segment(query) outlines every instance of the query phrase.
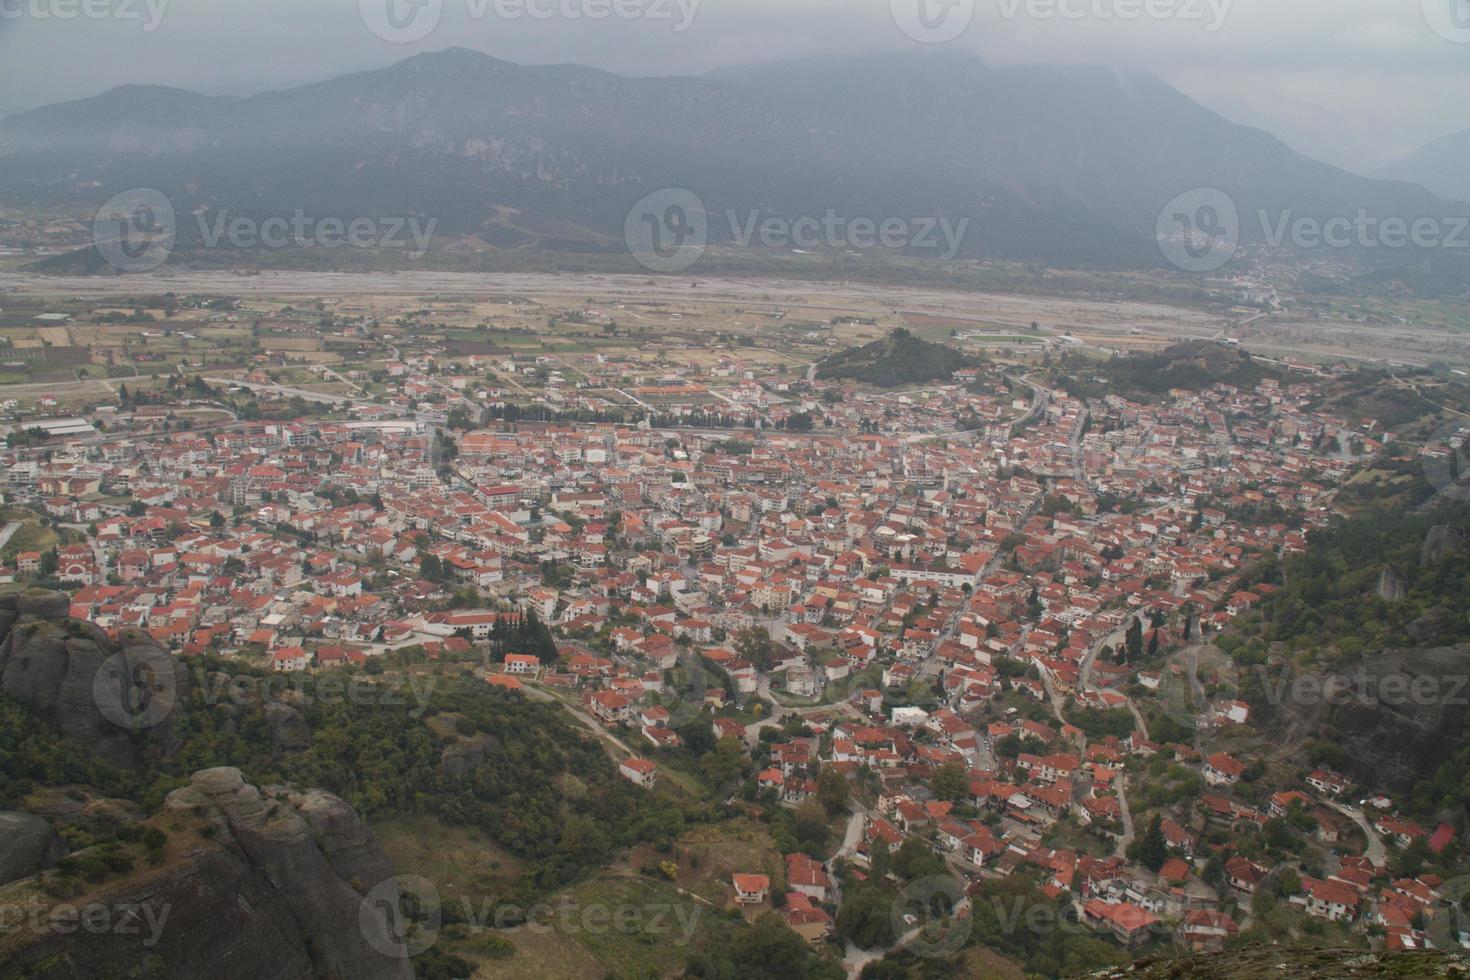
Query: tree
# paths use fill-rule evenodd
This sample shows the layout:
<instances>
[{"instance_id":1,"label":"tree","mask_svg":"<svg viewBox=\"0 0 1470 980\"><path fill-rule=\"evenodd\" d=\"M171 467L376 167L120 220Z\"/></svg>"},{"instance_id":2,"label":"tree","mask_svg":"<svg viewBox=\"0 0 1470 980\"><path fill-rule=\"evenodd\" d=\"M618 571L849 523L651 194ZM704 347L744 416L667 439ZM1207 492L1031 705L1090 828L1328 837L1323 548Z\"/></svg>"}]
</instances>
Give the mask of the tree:
<instances>
[{"instance_id":1,"label":"tree","mask_svg":"<svg viewBox=\"0 0 1470 980\"><path fill-rule=\"evenodd\" d=\"M942 800L953 801L965 798L970 795L969 780L964 765L958 761L940 766L934 773L932 787L935 796Z\"/></svg>"},{"instance_id":2,"label":"tree","mask_svg":"<svg viewBox=\"0 0 1470 980\"><path fill-rule=\"evenodd\" d=\"M749 627L739 631L733 639L733 648L738 654L752 663L760 670L767 670L773 665L776 651L776 646L766 630L756 627Z\"/></svg>"},{"instance_id":3,"label":"tree","mask_svg":"<svg viewBox=\"0 0 1470 980\"><path fill-rule=\"evenodd\" d=\"M745 751L739 740L731 736L727 736L719 740L715 748L701 759L701 768L707 780L715 787L723 787L739 779L746 769Z\"/></svg>"},{"instance_id":4,"label":"tree","mask_svg":"<svg viewBox=\"0 0 1470 980\"><path fill-rule=\"evenodd\" d=\"M851 941L862 950L890 946L896 939L891 915L895 897L890 890L872 883L849 889L835 919L835 931L839 937Z\"/></svg>"},{"instance_id":5,"label":"tree","mask_svg":"<svg viewBox=\"0 0 1470 980\"><path fill-rule=\"evenodd\" d=\"M870 842L870 880L881 883L887 876L891 867L891 854L889 845L883 838L877 837Z\"/></svg>"},{"instance_id":6,"label":"tree","mask_svg":"<svg viewBox=\"0 0 1470 980\"><path fill-rule=\"evenodd\" d=\"M787 926L776 912L765 912L749 929L739 930L730 949L730 960L735 976L757 980L790 980L809 976L813 954L805 941Z\"/></svg>"},{"instance_id":7,"label":"tree","mask_svg":"<svg viewBox=\"0 0 1470 980\"><path fill-rule=\"evenodd\" d=\"M813 798L805 801L794 812L794 829L798 842L804 849L820 853L825 846L828 835L827 814L819 801Z\"/></svg>"},{"instance_id":8,"label":"tree","mask_svg":"<svg viewBox=\"0 0 1470 980\"><path fill-rule=\"evenodd\" d=\"M443 562L437 555L429 554L423 556L420 562L420 574L423 579L430 582L441 582L445 580L446 574Z\"/></svg>"},{"instance_id":9,"label":"tree","mask_svg":"<svg viewBox=\"0 0 1470 980\"><path fill-rule=\"evenodd\" d=\"M910 881L929 876L941 875L945 873L945 863L934 852L932 847L917 837L907 837L892 859L894 870L901 878Z\"/></svg>"},{"instance_id":10,"label":"tree","mask_svg":"<svg viewBox=\"0 0 1470 980\"><path fill-rule=\"evenodd\" d=\"M800 412L789 416L785 423L788 430L796 432L808 432L812 430L814 426L814 422L811 413L807 412Z\"/></svg>"},{"instance_id":11,"label":"tree","mask_svg":"<svg viewBox=\"0 0 1470 980\"><path fill-rule=\"evenodd\" d=\"M717 742L713 732L710 717L706 714L702 714L681 726L676 730L686 750L696 757L701 758L716 748Z\"/></svg>"},{"instance_id":12,"label":"tree","mask_svg":"<svg viewBox=\"0 0 1470 980\"><path fill-rule=\"evenodd\" d=\"M1126 633L1125 644L1127 662L1134 662L1142 658L1143 650L1143 634L1141 622L1137 618L1133 618Z\"/></svg>"},{"instance_id":13,"label":"tree","mask_svg":"<svg viewBox=\"0 0 1470 980\"><path fill-rule=\"evenodd\" d=\"M824 766L818 779L817 797L829 815L834 815L847 809L849 804L850 794L846 778L832 766Z\"/></svg>"},{"instance_id":14,"label":"tree","mask_svg":"<svg viewBox=\"0 0 1470 980\"><path fill-rule=\"evenodd\" d=\"M1155 813L1144 835L1129 846L1130 857L1151 871L1156 872L1160 869L1168 858L1168 846L1161 827L1162 818L1160 813Z\"/></svg>"}]
</instances>

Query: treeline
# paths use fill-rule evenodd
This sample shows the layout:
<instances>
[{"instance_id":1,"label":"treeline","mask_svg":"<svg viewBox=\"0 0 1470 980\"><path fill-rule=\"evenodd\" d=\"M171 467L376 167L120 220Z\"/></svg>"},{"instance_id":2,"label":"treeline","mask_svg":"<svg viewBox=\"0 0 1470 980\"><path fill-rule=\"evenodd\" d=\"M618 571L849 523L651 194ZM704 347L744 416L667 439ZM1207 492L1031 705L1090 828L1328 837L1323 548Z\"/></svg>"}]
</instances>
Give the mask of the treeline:
<instances>
[{"instance_id":1,"label":"treeline","mask_svg":"<svg viewBox=\"0 0 1470 980\"><path fill-rule=\"evenodd\" d=\"M506 655L513 653L538 656L543 664L555 663L559 656L555 641L550 630L533 611L528 610L524 615L512 616L500 616L492 626L489 641L491 659L498 663L503 662Z\"/></svg>"}]
</instances>

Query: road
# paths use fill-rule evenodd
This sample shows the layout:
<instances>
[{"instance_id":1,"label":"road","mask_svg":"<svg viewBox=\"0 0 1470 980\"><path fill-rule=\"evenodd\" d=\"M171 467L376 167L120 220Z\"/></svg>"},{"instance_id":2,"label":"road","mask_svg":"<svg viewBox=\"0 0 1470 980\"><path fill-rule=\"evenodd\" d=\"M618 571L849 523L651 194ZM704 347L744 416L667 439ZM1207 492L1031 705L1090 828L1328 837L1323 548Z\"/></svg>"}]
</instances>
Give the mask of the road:
<instances>
[{"instance_id":1,"label":"road","mask_svg":"<svg viewBox=\"0 0 1470 980\"><path fill-rule=\"evenodd\" d=\"M1120 812L1120 818L1123 828L1123 834L1117 839L1115 855L1126 857L1127 849L1134 839L1134 828L1126 793L1126 786L1127 778L1126 773L1120 773L1116 783Z\"/></svg>"},{"instance_id":2,"label":"road","mask_svg":"<svg viewBox=\"0 0 1470 980\"><path fill-rule=\"evenodd\" d=\"M3 529L0 529L0 548L2 548L8 543L10 539L22 526L22 522L10 522L5 525Z\"/></svg>"},{"instance_id":3,"label":"road","mask_svg":"<svg viewBox=\"0 0 1470 980\"><path fill-rule=\"evenodd\" d=\"M559 705L581 723L595 734L611 743L630 756L640 755L588 714L558 699L547 693L529 685L525 685L522 689L533 699L554 703Z\"/></svg>"},{"instance_id":4,"label":"road","mask_svg":"<svg viewBox=\"0 0 1470 980\"><path fill-rule=\"evenodd\" d=\"M1351 819L1364 832L1367 842L1366 856L1375 866L1386 867L1388 862L1387 850L1376 830L1372 826L1360 809L1352 807L1333 801L1328 801L1329 805Z\"/></svg>"}]
</instances>

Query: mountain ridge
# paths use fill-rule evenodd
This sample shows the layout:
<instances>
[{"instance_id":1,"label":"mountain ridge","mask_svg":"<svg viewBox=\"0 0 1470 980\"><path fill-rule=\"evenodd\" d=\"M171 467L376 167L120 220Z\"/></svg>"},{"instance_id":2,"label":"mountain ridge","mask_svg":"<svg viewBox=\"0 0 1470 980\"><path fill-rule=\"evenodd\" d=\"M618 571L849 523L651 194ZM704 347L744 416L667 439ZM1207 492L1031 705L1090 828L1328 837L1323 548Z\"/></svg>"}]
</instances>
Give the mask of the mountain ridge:
<instances>
[{"instance_id":1,"label":"mountain ridge","mask_svg":"<svg viewBox=\"0 0 1470 980\"><path fill-rule=\"evenodd\" d=\"M1114 267L1160 266L1154 227L1165 204L1183 191L1217 186L1237 200L1246 241L1259 236L1254 211L1331 216L1367 210L1388 215L1436 214L1448 205L1414 184L1365 178L1305 157L1268 132L1235 125L1152 75L1099 68L993 67L970 55L873 55L726 68L704 76L635 78L577 65L523 66L459 47L311 84L244 96L210 96L159 86L126 86L0 120L0 202L16 205L98 204L121 189L155 187L174 199L176 209L340 215L435 214L443 235L477 237L492 247L571 251L619 251L629 210L651 191L680 186L696 193L711 216L711 244L730 244L727 210L742 215L972 218L960 256Z\"/></svg>"}]
</instances>

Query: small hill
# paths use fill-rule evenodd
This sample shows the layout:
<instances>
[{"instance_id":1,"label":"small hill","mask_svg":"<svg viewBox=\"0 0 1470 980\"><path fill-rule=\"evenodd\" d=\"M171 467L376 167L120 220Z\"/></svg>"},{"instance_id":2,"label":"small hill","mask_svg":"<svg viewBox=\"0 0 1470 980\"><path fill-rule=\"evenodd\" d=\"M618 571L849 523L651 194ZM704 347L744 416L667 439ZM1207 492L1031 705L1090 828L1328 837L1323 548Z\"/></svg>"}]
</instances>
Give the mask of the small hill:
<instances>
[{"instance_id":1,"label":"small hill","mask_svg":"<svg viewBox=\"0 0 1470 980\"><path fill-rule=\"evenodd\" d=\"M883 339L833 355L817 365L817 377L826 380L850 380L887 388L951 379L955 370L979 367L986 363L982 358L970 356L946 345L926 341L900 327Z\"/></svg>"},{"instance_id":2,"label":"small hill","mask_svg":"<svg viewBox=\"0 0 1470 980\"><path fill-rule=\"evenodd\" d=\"M1055 382L1076 397L1098 397L1110 392L1136 401L1156 401L1172 388L1199 392L1220 382L1249 388L1265 378L1278 376L1278 372L1255 359L1243 348L1212 341L1190 341L1171 346L1156 354L1115 358L1104 365L1074 357L1065 359Z\"/></svg>"}]
</instances>

